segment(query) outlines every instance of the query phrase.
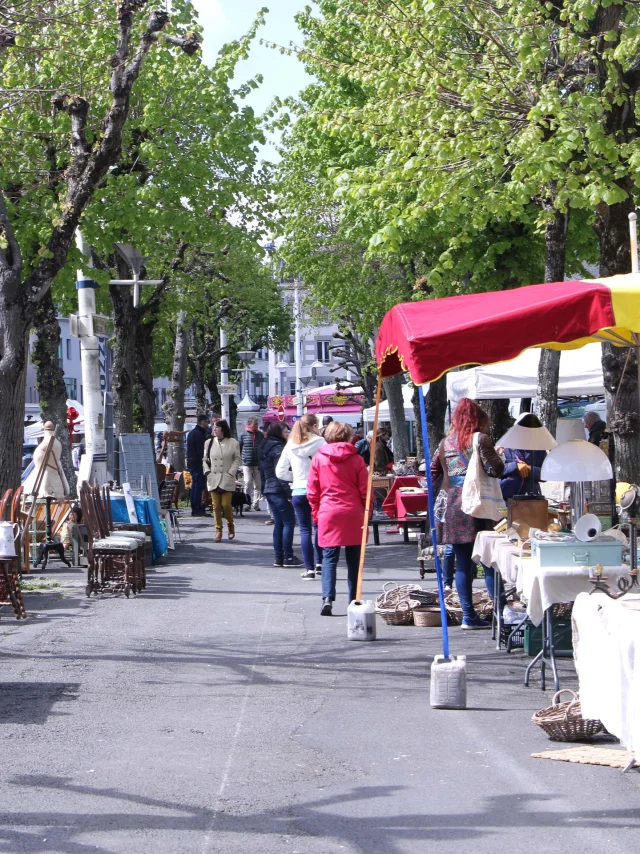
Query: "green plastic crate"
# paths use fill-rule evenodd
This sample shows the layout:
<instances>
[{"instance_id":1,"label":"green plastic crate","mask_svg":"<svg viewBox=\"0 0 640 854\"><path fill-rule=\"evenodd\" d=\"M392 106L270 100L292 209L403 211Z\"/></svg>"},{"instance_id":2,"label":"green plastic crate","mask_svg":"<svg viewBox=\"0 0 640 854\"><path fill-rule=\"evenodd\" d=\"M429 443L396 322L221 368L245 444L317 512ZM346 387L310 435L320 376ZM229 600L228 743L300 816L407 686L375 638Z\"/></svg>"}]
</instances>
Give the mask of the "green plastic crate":
<instances>
[{"instance_id":1,"label":"green plastic crate","mask_svg":"<svg viewBox=\"0 0 640 854\"><path fill-rule=\"evenodd\" d=\"M572 653L573 649L572 640L572 626L570 620L559 620L553 624L553 632L555 651L562 654L568 653ZM542 625L535 627L530 624L526 624L524 631L524 653L530 656L535 656L542 650Z\"/></svg>"}]
</instances>

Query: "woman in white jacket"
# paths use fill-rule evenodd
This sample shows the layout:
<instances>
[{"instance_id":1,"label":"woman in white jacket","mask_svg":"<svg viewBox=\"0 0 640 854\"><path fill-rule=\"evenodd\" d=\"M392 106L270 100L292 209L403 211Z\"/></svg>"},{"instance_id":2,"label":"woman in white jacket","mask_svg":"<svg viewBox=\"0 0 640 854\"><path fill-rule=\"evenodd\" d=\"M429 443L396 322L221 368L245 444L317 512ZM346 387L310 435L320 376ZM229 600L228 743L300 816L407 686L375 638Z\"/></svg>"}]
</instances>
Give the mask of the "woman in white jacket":
<instances>
[{"instance_id":1,"label":"woman in white jacket","mask_svg":"<svg viewBox=\"0 0 640 854\"><path fill-rule=\"evenodd\" d=\"M305 567L302 578L314 579L316 574L315 568L322 564L322 553L317 543L317 534L314 530L310 507L307 497L307 483L312 459L321 447L327 442L319 434L318 418L314 415L306 414L293 424L290 436L276 467L276 474L280 479L292 482L292 502L300 529L301 545Z\"/></svg>"}]
</instances>

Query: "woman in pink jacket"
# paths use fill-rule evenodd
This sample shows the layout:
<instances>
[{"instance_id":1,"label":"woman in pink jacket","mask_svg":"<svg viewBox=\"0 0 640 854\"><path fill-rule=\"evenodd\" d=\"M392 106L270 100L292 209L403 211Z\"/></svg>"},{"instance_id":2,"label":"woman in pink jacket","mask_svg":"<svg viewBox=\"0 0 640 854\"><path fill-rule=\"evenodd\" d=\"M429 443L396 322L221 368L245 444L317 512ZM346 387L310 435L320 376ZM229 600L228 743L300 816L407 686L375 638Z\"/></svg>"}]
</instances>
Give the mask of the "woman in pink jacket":
<instances>
[{"instance_id":1,"label":"woman in pink jacket","mask_svg":"<svg viewBox=\"0 0 640 854\"><path fill-rule=\"evenodd\" d=\"M348 574L349 602L355 599L361 548L363 520L367 493L367 467L352 443L353 430L348 424L333 421L325 430L324 435L327 444L321 447L313 459L307 484L307 497L311 507L313 521L318 525L318 544L323 548L322 573L322 591L323 603L321 615L330 617L336 593L336 569L340 554L340 548L344 545Z\"/></svg>"}]
</instances>

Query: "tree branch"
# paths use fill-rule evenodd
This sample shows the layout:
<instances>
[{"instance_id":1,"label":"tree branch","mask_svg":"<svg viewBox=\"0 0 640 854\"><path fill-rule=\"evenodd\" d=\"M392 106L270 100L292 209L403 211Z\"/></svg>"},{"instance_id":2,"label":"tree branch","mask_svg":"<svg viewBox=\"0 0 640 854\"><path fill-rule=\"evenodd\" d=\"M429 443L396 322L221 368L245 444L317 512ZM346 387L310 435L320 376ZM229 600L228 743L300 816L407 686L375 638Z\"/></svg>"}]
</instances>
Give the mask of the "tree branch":
<instances>
[{"instance_id":1,"label":"tree branch","mask_svg":"<svg viewBox=\"0 0 640 854\"><path fill-rule=\"evenodd\" d=\"M0 238L4 237L7 244L7 248L0 248L0 263L6 268L13 272L21 270L22 258L20 248L13 231L9 218L3 193L0 189ZM9 299L15 298L15 293L12 295L8 293ZM19 283L16 281L15 290L17 290ZM7 288L13 289L7 281Z\"/></svg>"}]
</instances>

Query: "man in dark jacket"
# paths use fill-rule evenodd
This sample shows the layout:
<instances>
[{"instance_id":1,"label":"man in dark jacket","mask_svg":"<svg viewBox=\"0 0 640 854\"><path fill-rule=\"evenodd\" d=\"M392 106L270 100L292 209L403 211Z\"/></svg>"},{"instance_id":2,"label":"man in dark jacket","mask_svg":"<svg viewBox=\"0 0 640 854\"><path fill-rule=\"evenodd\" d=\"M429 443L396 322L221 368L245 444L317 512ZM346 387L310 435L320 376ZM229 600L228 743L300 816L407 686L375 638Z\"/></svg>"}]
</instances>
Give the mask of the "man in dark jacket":
<instances>
[{"instance_id":1,"label":"man in dark jacket","mask_svg":"<svg viewBox=\"0 0 640 854\"><path fill-rule=\"evenodd\" d=\"M205 441L208 437L209 420L208 416L200 414L197 418L196 426L190 431L187 437L187 467L192 477L191 497L192 516L205 516L205 510L202 504L202 494L207 482L203 469L203 462Z\"/></svg>"},{"instance_id":2,"label":"man in dark jacket","mask_svg":"<svg viewBox=\"0 0 640 854\"><path fill-rule=\"evenodd\" d=\"M260 501L263 497L261 491L261 480L259 464L260 460L260 451L265 440L263 434L259 428L259 418L252 416L248 421L244 431L239 440L244 479L244 491L249 497L252 508L256 511L260 510Z\"/></svg>"},{"instance_id":3,"label":"man in dark jacket","mask_svg":"<svg viewBox=\"0 0 640 854\"><path fill-rule=\"evenodd\" d=\"M584 416L583 422L588 432L588 441L593 444L599 445L603 438L607 438L606 433L606 423L602 421L599 414L594 411L587 411Z\"/></svg>"}]
</instances>

